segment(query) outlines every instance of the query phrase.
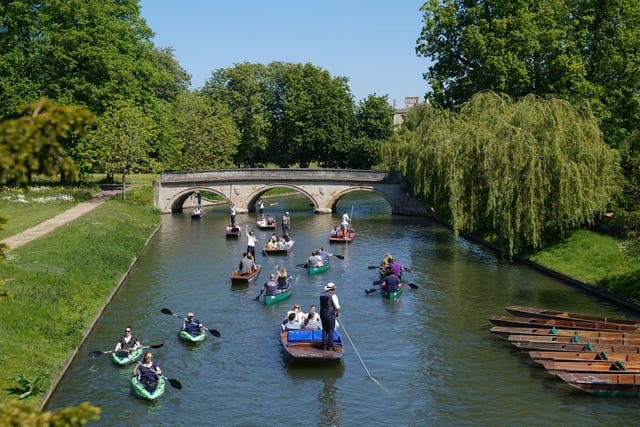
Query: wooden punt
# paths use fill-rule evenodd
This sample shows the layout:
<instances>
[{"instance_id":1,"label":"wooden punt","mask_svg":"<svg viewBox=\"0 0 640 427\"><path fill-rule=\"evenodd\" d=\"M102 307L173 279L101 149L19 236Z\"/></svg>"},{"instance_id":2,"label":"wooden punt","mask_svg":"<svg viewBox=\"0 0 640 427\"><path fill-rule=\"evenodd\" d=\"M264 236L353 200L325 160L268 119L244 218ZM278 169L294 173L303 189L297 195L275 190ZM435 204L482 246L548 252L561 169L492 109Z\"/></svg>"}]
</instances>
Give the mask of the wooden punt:
<instances>
[{"instance_id":1,"label":"wooden punt","mask_svg":"<svg viewBox=\"0 0 640 427\"><path fill-rule=\"evenodd\" d=\"M329 234L329 239L330 243L349 243L355 239L356 231L352 228L350 228L347 232L347 236L343 236L341 232L337 235L332 235L332 233Z\"/></svg>"},{"instance_id":2,"label":"wooden punt","mask_svg":"<svg viewBox=\"0 0 640 427\"><path fill-rule=\"evenodd\" d=\"M295 243L295 241L291 240L291 244L287 247L281 248L272 248L270 249L265 246L264 248L263 246L263 253L268 256L275 255L287 255L293 250Z\"/></svg>"},{"instance_id":3,"label":"wooden punt","mask_svg":"<svg viewBox=\"0 0 640 427\"><path fill-rule=\"evenodd\" d=\"M522 317L496 316L491 316L490 321L497 326L516 327L548 327L550 328L554 326L558 328L605 331L640 332L640 328L635 326L615 323L610 323L590 321L578 321L563 319L528 318Z\"/></svg>"},{"instance_id":4,"label":"wooden punt","mask_svg":"<svg viewBox=\"0 0 640 427\"><path fill-rule=\"evenodd\" d=\"M611 360L607 361L564 361L542 360L541 363L544 368L550 373L554 375L558 372L581 372L588 373L592 372L597 373L602 373L611 372L632 374L635 373L640 373L640 362L636 362L632 361L628 362L616 361Z\"/></svg>"},{"instance_id":5,"label":"wooden punt","mask_svg":"<svg viewBox=\"0 0 640 427\"><path fill-rule=\"evenodd\" d=\"M281 342L287 358L290 362L314 362L333 363L340 362L343 358L343 347L341 338L337 330L334 333L334 345L332 349L327 350L323 350L322 343L322 330L293 330L291 331L281 331Z\"/></svg>"},{"instance_id":6,"label":"wooden punt","mask_svg":"<svg viewBox=\"0 0 640 427\"><path fill-rule=\"evenodd\" d=\"M253 269L251 273L247 273L241 274L238 270L234 271L231 275L231 281L232 285L241 285L248 284L257 277L261 269L261 265L257 265L255 269Z\"/></svg>"},{"instance_id":7,"label":"wooden punt","mask_svg":"<svg viewBox=\"0 0 640 427\"><path fill-rule=\"evenodd\" d=\"M259 219L256 221L256 225L259 229L263 230L267 230L271 229L275 230L277 222L275 218L272 218L270 222L266 220L268 219L264 218L263 219Z\"/></svg>"},{"instance_id":8,"label":"wooden punt","mask_svg":"<svg viewBox=\"0 0 640 427\"><path fill-rule=\"evenodd\" d=\"M241 226L237 225L236 227L227 226L226 229L225 234L226 238L239 238L241 230Z\"/></svg>"},{"instance_id":9,"label":"wooden punt","mask_svg":"<svg viewBox=\"0 0 640 427\"><path fill-rule=\"evenodd\" d=\"M640 332L626 332L608 331L586 330L551 328L530 328L508 327L497 326L491 328L490 332L505 339L511 335L554 336L562 336L571 337L578 336L582 342L593 338L636 338L640 339Z\"/></svg>"},{"instance_id":10,"label":"wooden punt","mask_svg":"<svg viewBox=\"0 0 640 427\"><path fill-rule=\"evenodd\" d=\"M594 344L590 342L584 343L571 343L553 342L531 341L509 341L516 347L523 351L543 351L566 352L600 352L602 351L614 353L640 353L640 346L634 345L597 344Z\"/></svg>"},{"instance_id":11,"label":"wooden punt","mask_svg":"<svg viewBox=\"0 0 640 427\"><path fill-rule=\"evenodd\" d=\"M197 208L191 211L191 218L192 218L196 219L201 218L205 215L205 211L201 208Z\"/></svg>"},{"instance_id":12,"label":"wooden punt","mask_svg":"<svg viewBox=\"0 0 640 427\"><path fill-rule=\"evenodd\" d=\"M612 338L608 337L604 338L595 338L583 339L578 336L565 336L543 335L531 336L533 335L510 335L507 340L513 344L519 342L540 343L538 342L555 343L566 343L591 344L592 346L596 344L611 345L640 346L640 339L634 338Z\"/></svg>"},{"instance_id":13,"label":"wooden punt","mask_svg":"<svg viewBox=\"0 0 640 427\"><path fill-rule=\"evenodd\" d=\"M561 361L590 361L607 360L612 361L619 360L625 362L631 361L640 362L640 352L630 353L619 353L602 351L598 352L576 352L554 351L529 351L529 357L535 362L540 363L544 360Z\"/></svg>"},{"instance_id":14,"label":"wooden punt","mask_svg":"<svg viewBox=\"0 0 640 427\"><path fill-rule=\"evenodd\" d=\"M595 316L576 313L558 311L548 310L537 308L517 306L510 306L505 309L513 315L523 317L534 317L552 319L562 319L580 321L589 321L605 323L612 323L636 326L640 328L640 321L617 318L611 318L604 316Z\"/></svg>"},{"instance_id":15,"label":"wooden punt","mask_svg":"<svg viewBox=\"0 0 640 427\"><path fill-rule=\"evenodd\" d=\"M571 386L586 392L599 395L636 395L640 394L640 374L599 373L586 373L564 372L559 372L557 376Z\"/></svg>"}]
</instances>

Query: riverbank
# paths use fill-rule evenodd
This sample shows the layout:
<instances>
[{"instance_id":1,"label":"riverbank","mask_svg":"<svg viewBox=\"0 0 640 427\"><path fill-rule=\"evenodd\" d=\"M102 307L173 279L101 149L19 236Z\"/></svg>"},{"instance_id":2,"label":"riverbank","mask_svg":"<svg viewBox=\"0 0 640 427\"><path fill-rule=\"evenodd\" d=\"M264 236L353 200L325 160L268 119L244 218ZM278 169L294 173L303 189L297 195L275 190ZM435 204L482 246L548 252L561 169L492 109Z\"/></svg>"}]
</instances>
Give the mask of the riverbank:
<instances>
[{"instance_id":1,"label":"riverbank","mask_svg":"<svg viewBox=\"0 0 640 427\"><path fill-rule=\"evenodd\" d=\"M90 329L96 315L125 276L132 263L143 251L147 241L159 225L159 215L152 207L152 187L147 186L130 190L126 202L116 198L108 200L81 217L35 240L9 252L6 264L0 266L0 275L5 281L3 287L9 295L0 298L0 323L2 330L0 337L0 363L3 367L0 377L0 383L7 385L0 390L0 402L16 397L8 389L19 386L14 379L21 375L32 384L40 383L40 391L49 388L66 361L76 350ZM43 396L35 393L24 400L36 406Z\"/></svg>"}]
</instances>

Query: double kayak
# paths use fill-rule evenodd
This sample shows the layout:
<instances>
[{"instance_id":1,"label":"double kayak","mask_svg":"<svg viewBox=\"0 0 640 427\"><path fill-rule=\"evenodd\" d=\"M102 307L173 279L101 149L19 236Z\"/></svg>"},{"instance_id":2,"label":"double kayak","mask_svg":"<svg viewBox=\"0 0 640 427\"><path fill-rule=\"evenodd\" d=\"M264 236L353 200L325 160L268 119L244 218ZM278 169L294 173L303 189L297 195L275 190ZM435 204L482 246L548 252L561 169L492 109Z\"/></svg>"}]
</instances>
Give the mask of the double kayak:
<instances>
[{"instance_id":1,"label":"double kayak","mask_svg":"<svg viewBox=\"0 0 640 427\"><path fill-rule=\"evenodd\" d=\"M134 393L139 397L146 400L156 400L164 394L165 388L165 380L164 376L159 376L157 384L154 390L150 391L140 382L138 376L132 376L130 381L131 387Z\"/></svg>"},{"instance_id":2,"label":"double kayak","mask_svg":"<svg viewBox=\"0 0 640 427\"><path fill-rule=\"evenodd\" d=\"M111 353L112 357L112 361L116 364L122 366L127 365L141 358L144 353L144 348L138 348L138 349L127 351L123 350L116 352Z\"/></svg>"},{"instance_id":3,"label":"double kayak","mask_svg":"<svg viewBox=\"0 0 640 427\"><path fill-rule=\"evenodd\" d=\"M309 275L314 275L319 274L326 271L330 268L330 263L328 262L320 266L314 267L309 266L308 269Z\"/></svg>"},{"instance_id":4,"label":"double kayak","mask_svg":"<svg viewBox=\"0 0 640 427\"><path fill-rule=\"evenodd\" d=\"M180 330L182 331L179 331L179 338L185 341L189 342L193 342L195 343L204 341L206 338L206 331L204 330L198 334L194 335L184 330Z\"/></svg>"},{"instance_id":5,"label":"double kayak","mask_svg":"<svg viewBox=\"0 0 640 427\"><path fill-rule=\"evenodd\" d=\"M292 285L293 283L293 276L289 276L287 279L287 287L283 289L279 288L281 292L277 294L273 295L265 295L264 301L266 305L270 305L286 299L290 297L292 293L293 289Z\"/></svg>"}]
</instances>

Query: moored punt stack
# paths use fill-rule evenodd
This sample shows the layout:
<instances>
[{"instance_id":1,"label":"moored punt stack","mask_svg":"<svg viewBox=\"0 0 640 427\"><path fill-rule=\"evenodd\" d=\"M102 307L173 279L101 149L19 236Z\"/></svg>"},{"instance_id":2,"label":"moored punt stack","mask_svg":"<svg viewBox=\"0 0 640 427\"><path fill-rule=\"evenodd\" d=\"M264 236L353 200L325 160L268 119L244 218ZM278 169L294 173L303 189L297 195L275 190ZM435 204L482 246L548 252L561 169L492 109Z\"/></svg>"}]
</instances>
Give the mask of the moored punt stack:
<instances>
[{"instance_id":1,"label":"moored punt stack","mask_svg":"<svg viewBox=\"0 0 640 427\"><path fill-rule=\"evenodd\" d=\"M540 316L542 317L518 317L494 316L489 320L498 326L491 328L491 333L507 339L510 343L522 350L527 351L530 358L544 367L547 372L560 378L575 388L594 394L640 394L640 322L563 312L514 306L506 308L510 313L522 316ZM542 316L558 316L556 318Z\"/></svg>"},{"instance_id":2,"label":"moored punt stack","mask_svg":"<svg viewBox=\"0 0 640 427\"><path fill-rule=\"evenodd\" d=\"M494 316L489 319L495 326L515 327L541 327L571 329L609 331L634 332L640 332L640 327L633 325L616 323L593 321L581 321L562 319L554 319L532 318L520 317L498 316Z\"/></svg>"},{"instance_id":3,"label":"moored punt stack","mask_svg":"<svg viewBox=\"0 0 640 427\"><path fill-rule=\"evenodd\" d=\"M580 321L591 321L603 323L611 323L633 325L640 328L640 321L616 318L611 318L604 316L593 316L575 313L556 311L542 309L529 307L515 306L506 307L506 311L516 316L525 317L532 317L552 319L560 319Z\"/></svg>"}]
</instances>

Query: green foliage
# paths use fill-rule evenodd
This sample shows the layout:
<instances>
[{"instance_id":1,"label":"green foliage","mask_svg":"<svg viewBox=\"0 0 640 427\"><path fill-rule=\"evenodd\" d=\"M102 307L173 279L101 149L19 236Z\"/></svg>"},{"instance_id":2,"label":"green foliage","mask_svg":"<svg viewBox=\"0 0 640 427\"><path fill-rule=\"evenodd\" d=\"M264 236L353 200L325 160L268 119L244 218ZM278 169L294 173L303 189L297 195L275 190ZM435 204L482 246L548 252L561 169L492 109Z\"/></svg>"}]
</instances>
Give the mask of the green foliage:
<instances>
[{"instance_id":1,"label":"green foliage","mask_svg":"<svg viewBox=\"0 0 640 427\"><path fill-rule=\"evenodd\" d=\"M501 0L489 2L482 0L429 0L422 7L424 25L417 41L416 53L431 59L432 63L425 75L433 89L433 101L449 109L471 99L474 94L484 90L520 97L530 94L565 99L577 105L589 104L598 120L605 142L615 148L621 147L627 137L638 132L640 123L640 3L635 0L580 1L548 0L517 1ZM640 172L637 167L638 143L633 143L622 164L626 185L623 205L637 204Z\"/></svg>"},{"instance_id":2,"label":"green foliage","mask_svg":"<svg viewBox=\"0 0 640 427\"><path fill-rule=\"evenodd\" d=\"M489 92L475 96L455 114L434 108L420 110L424 116L416 129L400 131L382 150L387 167L400 170L411 182L414 194L425 197L449 221L456 232L493 231L498 237L499 243L509 255L528 246L541 247L547 236L561 234L566 230L593 222L597 214L604 212L615 191L618 170L616 153L604 144L596 120L587 112L576 109L563 100L541 100L530 95L517 102L500 98Z\"/></svg>"},{"instance_id":3,"label":"green foliage","mask_svg":"<svg viewBox=\"0 0 640 427\"><path fill-rule=\"evenodd\" d=\"M0 123L0 182L27 185L32 174L39 174L52 175L60 172L63 176L73 176L76 172L74 162L68 157L64 156L66 143L84 132L85 126L93 120L93 116L86 108L78 107L58 106L44 99L34 104L20 107L18 112L23 116Z\"/></svg>"},{"instance_id":4,"label":"green foliage","mask_svg":"<svg viewBox=\"0 0 640 427\"><path fill-rule=\"evenodd\" d=\"M23 399L31 395L36 395L41 394L45 391L44 384L45 375L41 373L35 375L34 377L30 378L21 373L14 377L13 376L13 381L17 384L13 387L8 389L10 394L19 394L18 399Z\"/></svg>"},{"instance_id":5,"label":"green foliage","mask_svg":"<svg viewBox=\"0 0 640 427\"><path fill-rule=\"evenodd\" d=\"M152 157L153 151L152 143L158 135L158 130L151 118L139 107L130 102L116 102L98 121L96 128L92 130L86 141L86 148L81 149L85 163L96 165L108 175L120 174L122 178L122 185L124 189L127 174L138 172L150 172L153 167ZM124 190L123 199L127 196Z\"/></svg>"},{"instance_id":6,"label":"green foliage","mask_svg":"<svg viewBox=\"0 0 640 427\"><path fill-rule=\"evenodd\" d=\"M232 117L226 105L219 101L213 100L209 102L199 93L191 93L187 92L179 96L173 107L170 121L174 130L178 148L177 157L174 161L174 169L201 170L207 170L233 167L232 160L236 154L239 141L239 134Z\"/></svg>"},{"instance_id":7,"label":"green foliage","mask_svg":"<svg viewBox=\"0 0 640 427\"><path fill-rule=\"evenodd\" d=\"M84 402L79 405L52 411L42 411L37 408L15 400L10 400L5 403L0 403L0 425L7 426L23 426L74 427L86 425L90 421L95 421L99 420L100 408L93 406L86 402Z\"/></svg>"}]
</instances>

